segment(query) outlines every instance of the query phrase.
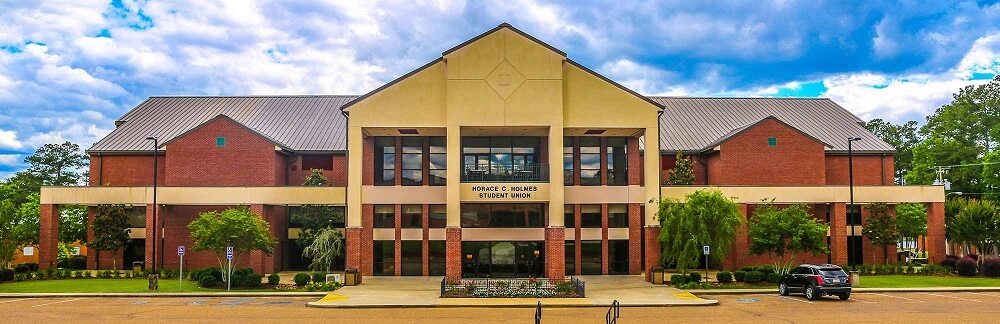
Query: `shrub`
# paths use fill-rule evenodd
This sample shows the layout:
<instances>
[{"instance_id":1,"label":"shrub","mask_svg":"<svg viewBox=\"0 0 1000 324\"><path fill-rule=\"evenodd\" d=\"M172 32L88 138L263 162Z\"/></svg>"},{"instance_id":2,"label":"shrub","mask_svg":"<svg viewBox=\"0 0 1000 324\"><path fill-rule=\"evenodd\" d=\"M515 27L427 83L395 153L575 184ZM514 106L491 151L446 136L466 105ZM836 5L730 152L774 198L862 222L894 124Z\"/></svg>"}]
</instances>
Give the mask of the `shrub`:
<instances>
[{"instance_id":1,"label":"shrub","mask_svg":"<svg viewBox=\"0 0 1000 324\"><path fill-rule=\"evenodd\" d=\"M67 259L67 265L69 269L79 270L86 269L87 265L87 260L86 256L77 255L71 257Z\"/></svg>"},{"instance_id":2,"label":"shrub","mask_svg":"<svg viewBox=\"0 0 1000 324\"><path fill-rule=\"evenodd\" d=\"M170 269L163 268L158 270L158 274L160 279L168 279L173 278L174 274L174 270Z\"/></svg>"},{"instance_id":3,"label":"shrub","mask_svg":"<svg viewBox=\"0 0 1000 324\"><path fill-rule=\"evenodd\" d=\"M253 274L253 269L248 267L242 267L244 268L240 268L234 269L234 274L239 274L243 276L248 276L251 274Z\"/></svg>"},{"instance_id":4,"label":"shrub","mask_svg":"<svg viewBox=\"0 0 1000 324\"><path fill-rule=\"evenodd\" d=\"M689 282L700 283L702 278L701 277L700 273L696 272L693 272L688 274L689 280Z\"/></svg>"},{"instance_id":5,"label":"shrub","mask_svg":"<svg viewBox=\"0 0 1000 324\"><path fill-rule=\"evenodd\" d=\"M310 279L310 275L306 273L302 272L300 272L295 275L293 279L295 283L296 286L304 286L309 283Z\"/></svg>"},{"instance_id":6,"label":"shrub","mask_svg":"<svg viewBox=\"0 0 1000 324\"><path fill-rule=\"evenodd\" d=\"M237 273L233 273L231 277L230 278L230 285L233 287L237 287L246 286L247 284L247 276Z\"/></svg>"},{"instance_id":7,"label":"shrub","mask_svg":"<svg viewBox=\"0 0 1000 324\"><path fill-rule=\"evenodd\" d=\"M280 276L276 273L271 273L267 278L268 284L271 285L278 285L280 281Z\"/></svg>"},{"instance_id":8,"label":"shrub","mask_svg":"<svg viewBox=\"0 0 1000 324\"><path fill-rule=\"evenodd\" d=\"M92 278L92 272L89 270L83 270L83 277L86 278Z\"/></svg>"},{"instance_id":9,"label":"shrub","mask_svg":"<svg viewBox=\"0 0 1000 324\"><path fill-rule=\"evenodd\" d=\"M199 286L207 288L215 286L218 281L216 280L214 276L208 275L204 275L200 277L198 277L197 281Z\"/></svg>"},{"instance_id":10,"label":"shrub","mask_svg":"<svg viewBox=\"0 0 1000 324\"><path fill-rule=\"evenodd\" d=\"M717 273L717 281L720 283L728 283L733 281L733 273L732 273L728 271L721 271Z\"/></svg>"},{"instance_id":11,"label":"shrub","mask_svg":"<svg viewBox=\"0 0 1000 324\"><path fill-rule=\"evenodd\" d=\"M745 278L747 273L747 271L740 270L738 271L733 272L733 278L738 282L745 282Z\"/></svg>"},{"instance_id":12,"label":"shrub","mask_svg":"<svg viewBox=\"0 0 1000 324\"><path fill-rule=\"evenodd\" d=\"M688 282L689 277L683 274L672 274L670 278L670 282L672 285L676 285L683 284Z\"/></svg>"},{"instance_id":13,"label":"shrub","mask_svg":"<svg viewBox=\"0 0 1000 324\"><path fill-rule=\"evenodd\" d=\"M976 276L977 270L978 265L976 260L970 257L966 257L959 260L956 265L956 269L959 275L964 276Z\"/></svg>"},{"instance_id":14,"label":"shrub","mask_svg":"<svg viewBox=\"0 0 1000 324\"><path fill-rule=\"evenodd\" d=\"M992 257L988 257L983 260L981 267L981 271L984 276L989 277L1000 277L1000 258Z\"/></svg>"},{"instance_id":15,"label":"shrub","mask_svg":"<svg viewBox=\"0 0 1000 324\"><path fill-rule=\"evenodd\" d=\"M905 269L905 273L908 274L914 274L915 272L915 267L912 265L908 265Z\"/></svg>"},{"instance_id":16,"label":"shrub","mask_svg":"<svg viewBox=\"0 0 1000 324\"><path fill-rule=\"evenodd\" d=\"M245 285L251 287L260 287L262 283L262 276L258 274L251 273L251 274L245 277Z\"/></svg>"},{"instance_id":17,"label":"shrub","mask_svg":"<svg viewBox=\"0 0 1000 324\"><path fill-rule=\"evenodd\" d=\"M741 267L740 271L747 272L755 271L756 269L755 267L751 266L745 266Z\"/></svg>"},{"instance_id":18,"label":"shrub","mask_svg":"<svg viewBox=\"0 0 1000 324\"><path fill-rule=\"evenodd\" d=\"M1 270L0 271L0 282L11 281L15 280L14 279L15 273L13 269L3 269Z\"/></svg>"},{"instance_id":19,"label":"shrub","mask_svg":"<svg viewBox=\"0 0 1000 324\"><path fill-rule=\"evenodd\" d=\"M340 288L341 284L338 282L324 282L322 283L313 283L309 284L305 287L307 291L311 292L318 291L333 291ZM475 289L475 285L471 285L473 292ZM468 285L466 288L468 289Z\"/></svg>"},{"instance_id":20,"label":"shrub","mask_svg":"<svg viewBox=\"0 0 1000 324\"><path fill-rule=\"evenodd\" d=\"M764 265L756 267L756 271L763 273L763 274L776 273L776 268L772 265Z\"/></svg>"},{"instance_id":21,"label":"shrub","mask_svg":"<svg viewBox=\"0 0 1000 324\"><path fill-rule=\"evenodd\" d=\"M764 279L764 275L762 272L756 271L750 271L752 272L747 272L745 278L745 282L750 283L756 283L760 282Z\"/></svg>"},{"instance_id":22,"label":"shrub","mask_svg":"<svg viewBox=\"0 0 1000 324\"><path fill-rule=\"evenodd\" d=\"M958 260L959 260L958 256L952 255L947 255L945 259L940 263L941 266L946 267L953 269L955 268Z\"/></svg>"},{"instance_id":23,"label":"shrub","mask_svg":"<svg viewBox=\"0 0 1000 324\"><path fill-rule=\"evenodd\" d=\"M781 277L781 275L776 273L767 273L765 276L767 282L774 283L778 283Z\"/></svg>"},{"instance_id":24,"label":"shrub","mask_svg":"<svg viewBox=\"0 0 1000 324\"><path fill-rule=\"evenodd\" d=\"M313 272L311 275L311 281L314 283L322 283L326 282L326 273L322 272Z\"/></svg>"},{"instance_id":25,"label":"shrub","mask_svg":"<svg viewBox=\"0 0 1000 324\"><path fill-rule=\"evenodd\" d=\"M971 258L975 261L977 261L978 263L979 259L980 259L978 254L974 253L969 253L971 254L966 255L966 257Z\"/></svg>"},{"instance_id":26,"label":"shrub","mask_svg":"<svg viewBox=\"0 0 1000 324\"><path fill-rule=\"evenodd\" d=\"M195 279L200 281L200 276L210 276L214 278L216 282L222 281L222 277L223 273L221 269L217 267L210 267L199 270L199 277L195 278Z\"/></svg>"},{"instance_id":27,"label":"shrub","mask_svg":"<svg viewBox=\"0 0 1000 324\"><path fill-rule=\"evenodd\" d=\"M30 271L30 267L23 263L21 264L16 265L14 269L15 273L26 273Z\"/></svg>"}]
</instances>

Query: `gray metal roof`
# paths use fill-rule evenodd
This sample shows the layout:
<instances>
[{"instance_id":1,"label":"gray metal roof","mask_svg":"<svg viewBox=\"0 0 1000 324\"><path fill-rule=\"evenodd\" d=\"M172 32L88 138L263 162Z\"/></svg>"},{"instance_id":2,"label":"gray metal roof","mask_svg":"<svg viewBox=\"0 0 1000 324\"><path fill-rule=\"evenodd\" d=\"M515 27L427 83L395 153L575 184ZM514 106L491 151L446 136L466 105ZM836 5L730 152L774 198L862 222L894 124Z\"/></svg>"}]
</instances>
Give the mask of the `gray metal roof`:
<instances>
[{"instance_id":1,"label":"gray metal roof","mask_svg":"<svg viewBox=\"0 0 1000 324\"><path fill-rule=\"evenodd\" d=\"M660 119L660 149L664 151L701 151L751 125L771 116L831 146L831 151L847 151L847 137L862 137L861 141L854 142L853 148L856 152L893 153L895 149L861 126L862 120L831 100L824 98L716 98L674 97L649 97L665 106Z\"/></svg>"},{"instance_id":2,"label":"gray metal roof","mask_svg":"<svg viewBox=\"0 0 1000 324\"><path fill-rule=\"evenodd\" d=\"M230 96L208 97L152 97L141 103L116 121L117 128L90 148L87 152L149 152L152 144L145 137L157 136L161 143L165 143L214 118L223 115L262 135L295 151L346 151L347 121L340 110L341 106L357 97L352 95L333 95L327 96L312 95L308 96Z\"/></svg>"}]
</instances>

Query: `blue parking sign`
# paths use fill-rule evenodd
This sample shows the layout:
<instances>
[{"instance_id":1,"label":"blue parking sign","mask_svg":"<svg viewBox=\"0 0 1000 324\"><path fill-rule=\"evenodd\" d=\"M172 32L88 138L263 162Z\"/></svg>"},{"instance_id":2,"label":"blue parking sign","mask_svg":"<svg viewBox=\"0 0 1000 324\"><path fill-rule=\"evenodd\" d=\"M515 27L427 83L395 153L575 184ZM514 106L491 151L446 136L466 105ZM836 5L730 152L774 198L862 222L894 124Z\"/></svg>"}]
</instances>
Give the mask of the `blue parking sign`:
<instances>
[{"instance_id":1,"label":"blue parking sign","mask_svg":"<svg viewBox=\"0 0 1000 324\"><path fill-rule=\"evenodd\" d=\"M704 246L703 247L703 254L705 255L709 255L710 253L710 246L706 246L708 245Z\"/></svg>"},{"instance_id":2,"label":"blue parking sign","mask_svg":"<svg viewBox=\"0 0 1000 324\"><path fill-rule=\"evenodd\" d=\"M226 251L227 259L231 260L233 257L233 251L234 251L232 246L228 246Z\"/></svg>"},{"instance_id":3,"label":"blue parking sign","mask_svg":"<svg viewBox=\"0 0 1000 324\"><path fill-rule=\"evenodd\" d=\"M178 246L177 252L179 256L184 256L185 252L185 247L183 246Z\"/></svg>"}]
</instances>

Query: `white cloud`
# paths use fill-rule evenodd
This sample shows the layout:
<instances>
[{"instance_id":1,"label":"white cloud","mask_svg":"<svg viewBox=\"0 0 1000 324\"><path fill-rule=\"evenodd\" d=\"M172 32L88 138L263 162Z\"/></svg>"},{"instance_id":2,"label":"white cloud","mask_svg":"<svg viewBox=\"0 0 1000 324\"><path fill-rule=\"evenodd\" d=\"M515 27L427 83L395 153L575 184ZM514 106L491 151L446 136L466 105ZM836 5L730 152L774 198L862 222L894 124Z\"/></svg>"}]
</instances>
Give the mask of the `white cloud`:
<instances>
[{"instance_id":1,"label":"white cloud","mask_svg":"<svg viewBox=\"0 0 1000 324\"><path fill-rule=\"evenodd\" d=\"M0 165L11 165L18 164L20 161L20 156L15 154L0 154Z\"/></svg>"},{"instance_id":2,"label":"white cloud","mask_svg":"<svg viewBox=\"0 0 1000 324\"><path fill-rule=\"evenodd\" d=\"M682 87L670 85L671 82L679 79L678 75L672 72L659 69L655 67L637 63L628 59L623 58L606 63L597 68L597 71L628 88L641 94L648 95L679 96L689 94L689 90Z\"/></svg>"},{"instance_id":3,"label":"white cloud","mask_svg":"<svg viewBox=\"0 0 1000 324\"><path fill-rule=\"evenodd\" d=\"M17 139L17 135L14 131L0 130L0 149L8 149L19 150L23 148L23 144Z\"/></svg>"}]
</instances>

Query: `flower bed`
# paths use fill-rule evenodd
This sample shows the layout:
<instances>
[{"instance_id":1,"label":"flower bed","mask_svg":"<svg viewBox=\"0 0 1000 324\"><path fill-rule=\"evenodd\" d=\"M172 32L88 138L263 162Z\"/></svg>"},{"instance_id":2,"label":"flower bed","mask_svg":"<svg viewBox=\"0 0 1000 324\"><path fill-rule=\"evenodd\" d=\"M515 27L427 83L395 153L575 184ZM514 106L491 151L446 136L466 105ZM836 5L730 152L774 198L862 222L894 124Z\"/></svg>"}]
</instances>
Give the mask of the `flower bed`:
<instances>
[{"instance_id":1,"label":"flower bed","mask_svg":"<svg viewBox=\"0 0 1000 324\"><path fill-rule=\"evenodd\" d=\"M450 298L525 298L529 297L538 298L576 298L585 297L585 284L583 280L573 277L565 279L528 278L495 279L491 278L465 278L455 281L447 281L443 279L441 285L441 297Z\"/></svg>"}]
</instances>

